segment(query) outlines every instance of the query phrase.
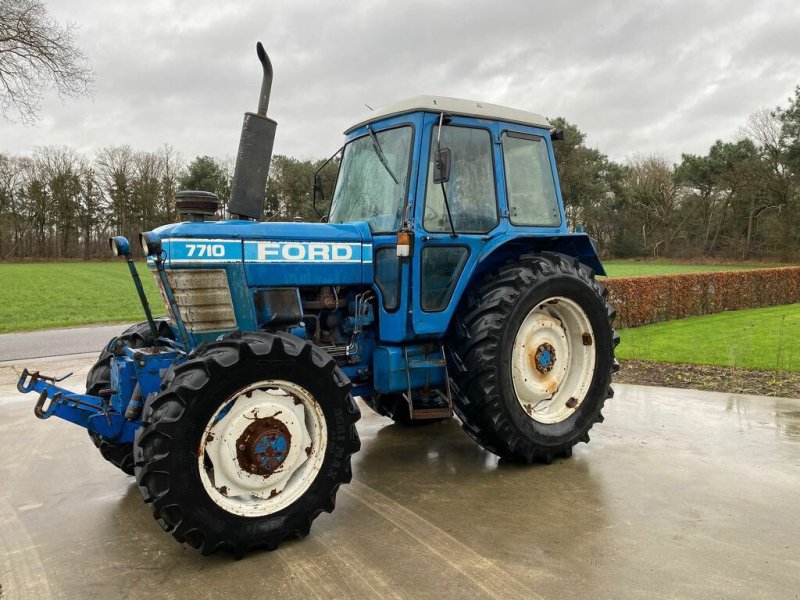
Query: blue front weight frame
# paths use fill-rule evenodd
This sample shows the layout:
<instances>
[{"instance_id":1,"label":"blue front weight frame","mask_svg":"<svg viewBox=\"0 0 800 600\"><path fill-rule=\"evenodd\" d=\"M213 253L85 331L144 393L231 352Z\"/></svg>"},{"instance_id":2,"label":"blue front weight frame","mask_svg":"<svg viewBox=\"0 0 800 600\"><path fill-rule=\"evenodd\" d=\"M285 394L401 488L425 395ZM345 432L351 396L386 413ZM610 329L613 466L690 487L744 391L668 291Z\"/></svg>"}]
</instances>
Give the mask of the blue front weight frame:
<instances>
[{"instance_id":1,"label":"blue front weight frame","mask_svg":"<svg viewBox=\"0 0 800 600\"><path fill-rule=\"evenodd\" d=\"M161 347L142 349L131 348L119 339L114 339L108 346L113 352L110 363L110 396L108 400L98 396L75 393L56 384L70 376L52 377L24 369L17 384L17 389L23 393L35 392L40 394L33 411L36 417L43 419L55 416L74 423L100 435L112 443L131 443L140 424L141 406L135 406L136 410L128 411L131 402L141 402L159 391L163 374L171 365L182 362L183 353L177 350Z\"/></svg>"}]
</instances>

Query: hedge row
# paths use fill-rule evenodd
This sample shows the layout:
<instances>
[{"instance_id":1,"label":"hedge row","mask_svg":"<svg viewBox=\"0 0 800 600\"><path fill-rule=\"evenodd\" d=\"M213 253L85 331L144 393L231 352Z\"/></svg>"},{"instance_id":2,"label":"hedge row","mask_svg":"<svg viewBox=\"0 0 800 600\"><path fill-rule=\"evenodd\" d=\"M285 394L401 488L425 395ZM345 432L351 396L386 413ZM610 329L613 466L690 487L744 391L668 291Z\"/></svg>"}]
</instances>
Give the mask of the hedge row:
<instances>
[{"instance_id":1,"label":"hedge row","mask_svg":"<svg viewBox=\"0 0 800 600\"><path fill-rule=\"evenodd\" d=\"M800 302L800 267L775 268L751 270L618 278L604 280L611 302L617 310L616 327L634 327L662 321L721 312L727 310L762 307L796 303Z\"/></svg>"}]
</instances>

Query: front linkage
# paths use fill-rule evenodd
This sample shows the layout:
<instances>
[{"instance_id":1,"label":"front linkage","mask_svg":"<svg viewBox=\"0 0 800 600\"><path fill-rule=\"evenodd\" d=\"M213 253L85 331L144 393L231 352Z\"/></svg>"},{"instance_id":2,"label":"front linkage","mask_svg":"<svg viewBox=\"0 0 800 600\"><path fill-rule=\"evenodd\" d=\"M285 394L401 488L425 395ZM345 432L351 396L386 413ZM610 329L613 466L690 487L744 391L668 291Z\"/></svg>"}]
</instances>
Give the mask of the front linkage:
<instances>
[{"instance_id":1,"label":"front linkage","mask_svg":"<svg viewBox=\"0 0 800 600\"><path fill-rule=\"evenodd\" d=\"M53 415L81 426L115 444L131 443L139 423L143 402L160 389L161 375L167 369L181 360L184 352L174 347L162 346L135 348L123 337L111 341L106 350L113 355L110 365L110 387L99 391L99 395L78 394L56 384L70 377L72 372L60 377L49 376L24 369L17 384L17 389L23 393L35 392L39 394L34 410L35 416L45 420Z\"/></svg>"},{"instance_id":2,"label":"front linkage","mask_svg":"<svg viewBox=\"0 0 800 600\"><path fill-rule=\"evenodd\" d=\"M120 235L109 239L109 245L114 255L125 259L147 320L111 341L106 347L93 371L108 357L107 386L88 385L90 394L79 394L55 385L69 377L72 373L59 377L49 376L24 369L16 388L23 393L36 392L40 395L33 411L38 418L46 419L54 415L83 427L107 444L119 445L132 443L136 431L140 425L142 409L146 401L159 392L163 375L169 368L182 363L193 346L175 304L163 267L163 253L158 237L146 232L141 238L143 249L153 263L162 283L175 326L174 330L162 319L154 319L132 256L129 241ZM182 341L175 341L175 330Z\"/></svg>"}]
</instances>

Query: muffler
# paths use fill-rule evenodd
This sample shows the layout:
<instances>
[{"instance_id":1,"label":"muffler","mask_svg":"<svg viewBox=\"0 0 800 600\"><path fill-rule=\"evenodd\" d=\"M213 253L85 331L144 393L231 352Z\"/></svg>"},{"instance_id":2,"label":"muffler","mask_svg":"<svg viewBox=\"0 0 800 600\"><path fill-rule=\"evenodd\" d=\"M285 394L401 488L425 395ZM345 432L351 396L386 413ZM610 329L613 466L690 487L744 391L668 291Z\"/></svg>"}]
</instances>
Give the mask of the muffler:
<instances>
[{"instance_id":1,"label":"muffler","mask_svg":"<svg viewBox=\"0 0 800 600\"><path fill-rule=\"evenodd\" d=\"M268 176L277 123L266 116L269 102L273 75L273 70L269 57L259 41L256 47L258 57L263 67L263 76L257 112L245 112L244 119L231 188L231 196L227 209L232 219L258 220L262 217Z\"/></svg>"}]
</instances>

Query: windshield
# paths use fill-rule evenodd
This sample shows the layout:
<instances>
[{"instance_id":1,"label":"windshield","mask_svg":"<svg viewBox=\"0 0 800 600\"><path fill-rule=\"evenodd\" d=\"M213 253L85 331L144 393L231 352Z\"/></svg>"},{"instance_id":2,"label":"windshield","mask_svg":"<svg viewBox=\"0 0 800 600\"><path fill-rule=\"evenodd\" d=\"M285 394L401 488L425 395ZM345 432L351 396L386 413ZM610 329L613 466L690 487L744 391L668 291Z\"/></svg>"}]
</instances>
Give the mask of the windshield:
<instances>
[{"instance_id":1,"label":"windshield","mask_svg":"<svg viewBox=\"0 0 800 600\"><path fill-rule=\"evenodd\" d=\"M408 125L363 136L347 144L344 151L339 175L333 197L329 222L338 223L366 221L373 232L394 232L400 229L405 205L412 130Z\"/></svg>"}]
</instances>

